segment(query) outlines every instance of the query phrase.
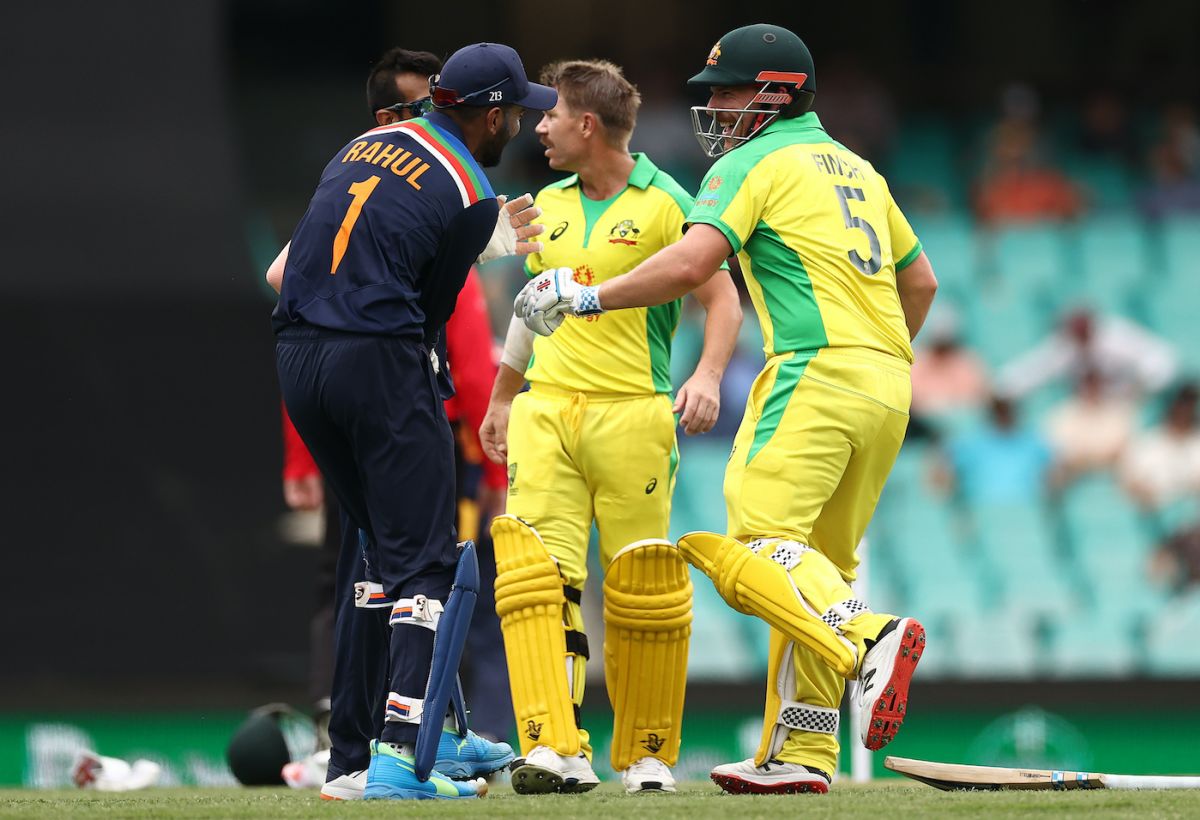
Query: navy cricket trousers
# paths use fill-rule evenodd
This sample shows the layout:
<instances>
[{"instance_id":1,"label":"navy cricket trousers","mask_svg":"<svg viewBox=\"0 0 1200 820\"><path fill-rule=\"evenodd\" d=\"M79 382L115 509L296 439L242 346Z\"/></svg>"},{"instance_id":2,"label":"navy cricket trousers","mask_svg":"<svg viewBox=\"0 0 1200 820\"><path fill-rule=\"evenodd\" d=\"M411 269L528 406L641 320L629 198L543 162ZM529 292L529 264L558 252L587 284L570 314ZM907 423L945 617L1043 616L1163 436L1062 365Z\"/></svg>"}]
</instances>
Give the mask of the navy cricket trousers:
<instances>
[{"instance_id":1,"label":"navy cricket trousers","mask_svg":"<svg viewBox=\"0 0 1200 820\"><path fill-rule=\"evenodd\" d=\"M287 412L352 524L368 533L364 553L367 577L380 583L393 601L419 595L446 602L457 562L453 441L427 349L417 341L382 336L343 333L310 327L293 327L281 329L277 338L277 369ZM408 625L391 628L388 645L377 649L389 654L390 691L404 697L423 699L429 674L434 634L429 630ZM335 628L334 702L339 699L338 682L356 679L359 667L364 678L373 676L364 665L364 649L353 636L369 635L371 631L339 628ZM415 741L417 725L389 719L385 724L380 738L395 743ZM339 748L335 741L330 767L344 768L359 751ZM331 739L343 730L336 707L331 714ZM362 609L354 615L375 619L378 611ZM351 539L344 538L342 550L352 548ZM379 702L375 706L382 714L386 704Z\"/></svg>"}]
</instances>

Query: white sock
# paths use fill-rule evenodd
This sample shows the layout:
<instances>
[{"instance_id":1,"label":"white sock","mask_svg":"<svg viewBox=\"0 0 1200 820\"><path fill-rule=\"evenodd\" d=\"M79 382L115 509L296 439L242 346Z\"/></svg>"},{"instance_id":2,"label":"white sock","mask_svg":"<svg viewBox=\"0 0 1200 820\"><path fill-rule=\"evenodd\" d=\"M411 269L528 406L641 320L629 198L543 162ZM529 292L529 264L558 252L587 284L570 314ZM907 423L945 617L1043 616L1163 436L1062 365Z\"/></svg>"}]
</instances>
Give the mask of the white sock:
<instances>
[{"instance_id":1,"label":"white sock","mask_svg":"<svg viewBox=\"0 0 1200 820\"><path fill-rule=\"evenodd\" d=\"M415 757L415 743L388 743L391 748L399 754L406 757Z\"/></svg>"}]
</instances>

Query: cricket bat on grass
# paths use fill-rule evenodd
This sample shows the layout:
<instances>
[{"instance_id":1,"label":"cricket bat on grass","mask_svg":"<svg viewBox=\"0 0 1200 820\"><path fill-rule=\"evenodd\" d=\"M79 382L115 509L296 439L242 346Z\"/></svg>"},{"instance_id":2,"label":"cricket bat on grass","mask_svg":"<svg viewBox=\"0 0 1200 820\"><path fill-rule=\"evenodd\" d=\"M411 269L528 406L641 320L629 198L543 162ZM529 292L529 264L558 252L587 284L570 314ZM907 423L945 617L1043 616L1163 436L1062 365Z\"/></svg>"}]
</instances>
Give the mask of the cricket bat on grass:
<instances>
[{"instance_id":1,"label":"cricket bat on grass","mask_svg":"<svg viewBox=\"0 0 1200 820\"><path fill-rule=\"evenodd\" d=\"M1086 789L1200 789L1200 777L1171 776L1119 775L1068 771L991 767L942 763L889 756L884 761L884 767L942 790L1063 790Z\"/></svg>"}]
</instances>

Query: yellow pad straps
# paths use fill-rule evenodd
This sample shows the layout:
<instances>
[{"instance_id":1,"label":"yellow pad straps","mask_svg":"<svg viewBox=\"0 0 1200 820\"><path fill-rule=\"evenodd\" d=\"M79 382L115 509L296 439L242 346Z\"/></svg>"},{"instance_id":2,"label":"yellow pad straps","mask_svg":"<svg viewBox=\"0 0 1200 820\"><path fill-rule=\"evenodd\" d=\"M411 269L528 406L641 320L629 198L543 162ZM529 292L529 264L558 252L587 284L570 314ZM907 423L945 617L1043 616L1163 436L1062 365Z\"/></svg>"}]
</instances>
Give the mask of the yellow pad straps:
<instances>
[{"instance_id":1,"label":"yellow pad straps","mask_svg":"<svg viewBox=\"0 0 1200 820\"><path fill-rule=\"evenodd\" d=\"M564 627L564 607L566 600L559 571L537 532L515 516L503 515L494 519L491 526L497 563L496 610L500 618L508 665L512 698L522 752L526 755L535 745L546 745L563 755L576 756L580 750L580 740L566 669L567 648Z\"/></svg>"},{"instance_id":2,"label":"yellow pad straps","mask_svg":"<svg viewBox=\"0 0 1200 820\"><path fill-rule=\"evenodd\" d=\"M688 568L677 548L667 541L652 539L633 543L618 552L609 566L604 580L605 656L606 685L614 713L614 732L610 758L614 769L620 772L642 757L653 756L672 766L678 761L685 691L693 591Z\"/></svg>"},{"instance_id":3,"label":"yellow pad straps","mask_svg":"<svg viewBox=\"0 0 1200 820\"><path fill-rule=\"evenodd\" d=\"M820 552L794 542L772 539L755 542L756 551L728 536L705 532L685 534L679 541L680 552L687 561L708 575L721 597L737 611L761 618L791 639L812 649L843 677L852 679L857 673L858 649L855 643L842 634L842 626L857 615L870 611L856 599L835 566Z\"/></svg>"}]
</instances>

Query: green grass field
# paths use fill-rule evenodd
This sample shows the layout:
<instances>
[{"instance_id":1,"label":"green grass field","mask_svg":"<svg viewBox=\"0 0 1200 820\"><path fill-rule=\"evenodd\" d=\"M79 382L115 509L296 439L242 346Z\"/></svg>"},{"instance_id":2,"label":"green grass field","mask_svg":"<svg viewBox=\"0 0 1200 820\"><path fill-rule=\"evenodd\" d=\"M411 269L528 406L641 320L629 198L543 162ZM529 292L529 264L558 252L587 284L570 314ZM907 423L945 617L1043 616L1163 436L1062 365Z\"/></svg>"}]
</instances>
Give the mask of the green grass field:
<instances>
[{"instance_id":1,"label":"green grass field","mask_svg":"<svg viewBox=\"0 0 1200 820\"><path fill-rule=\"evenodd\" d=\"M452 817L553 817L664 820L729 817L776 818L801 815L805 818L865 818L890 820L897 817L1101 817L1179 818L1200 816L1200 792L1130 792L1126 791L946 793L922 786L891 782L864 786L836 785L828 796L753 797L724 795L707 783L686 783L676 795L626 796L615 783L607 783L587 795L520 797L500 783L484 801L397 803L331 803L319 801L315 792L301 792L280 788L258 789L164 789L128 794L104 794L75 791L0 790L0 817L45 818L209 818Z\"/></svg>"}]
</instances>

